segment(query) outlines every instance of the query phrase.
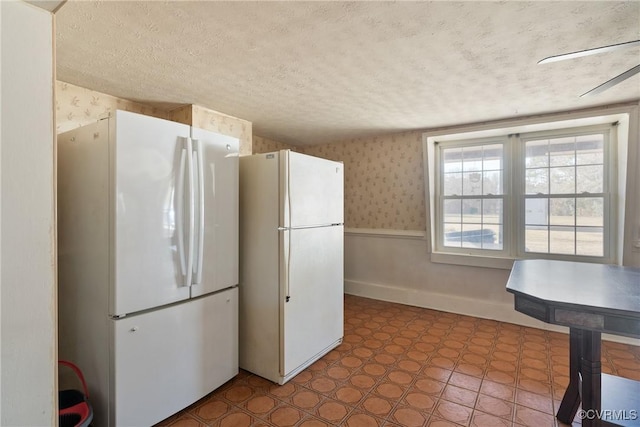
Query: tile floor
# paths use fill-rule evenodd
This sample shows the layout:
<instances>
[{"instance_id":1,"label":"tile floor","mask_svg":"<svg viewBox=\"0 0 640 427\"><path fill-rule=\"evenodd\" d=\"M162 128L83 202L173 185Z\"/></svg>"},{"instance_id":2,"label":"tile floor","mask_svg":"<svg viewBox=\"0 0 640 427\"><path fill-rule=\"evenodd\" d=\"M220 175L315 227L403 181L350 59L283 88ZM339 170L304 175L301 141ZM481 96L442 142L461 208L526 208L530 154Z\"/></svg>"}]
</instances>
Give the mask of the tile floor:
<instances>
[{"instance_id":1,"label":"tile floor","mask_svg":"<svg viewBox=\"0 0 640 427\"><path fill-rule=\"evenodd\" d=\"M298 426L302 427L337 426L359 427L372 426L529 426L542 427L559 425L554 416L568 381L568 335L493 321L346 295L345 300L345 336L342 344L282 387L244 371L214 392L158 425L176 427L223 426ZM640 380L640 347L603 341L602 371Z\"/></svg>"}]
</instances>

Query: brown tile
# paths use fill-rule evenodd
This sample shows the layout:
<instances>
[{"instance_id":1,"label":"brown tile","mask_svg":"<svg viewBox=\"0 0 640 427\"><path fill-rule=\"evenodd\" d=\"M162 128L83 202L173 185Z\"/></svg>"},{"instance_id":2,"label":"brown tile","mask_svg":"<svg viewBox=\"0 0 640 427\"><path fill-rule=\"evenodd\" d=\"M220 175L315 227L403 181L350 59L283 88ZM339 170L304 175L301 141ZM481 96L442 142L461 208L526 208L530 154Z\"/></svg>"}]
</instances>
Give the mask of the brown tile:
<instances>
[{"instance_id":1,"label":"brown tile","mask_svg":"<svg viewBox=\"0 0 640 427\"><path fill-rule=\"evenodd\" d=\"M257 416L261 416L267 413L275 407L279 402L272 398L268 396L257 396L251 398L242 405L248 412Z\"/></svg>"},{"instance_id":2,"label":"brown tile","mask_svg":"<svg viewBox=\"0 0 640 427\"><path fill-rule=\"evenodd\" d=\"M245 385L235 385L225 390L223 394L224 398L232 403L237 404L247 400L256 392L252 387Z\"/></svg>"},{"instance_id":3,"label":"brown tile","mask_svg":"<svg viewBox=\"0 0 640 427\"><path fill-rule=\"evenodd\" d=\"M495 370L488 370L484 377L494 382L500 383L506 385L515 385L515 375L511 374L501 371Z\"/></svg>"},{"instance_id":4,"label":"brown tile","mask_svg":"<svg viewBox=\"0 0 640 427\"><path fill-rule=\"evenodd\" d=\"M504 384L491 381L485 379L481 386L480 393L484 394L501 399L514 402L515 398L515 388Z\"/></svg>"},{"instance_id":5,"label":"brown tile","mask_svg":"<svg viewBox=\"0 0 640 427\"><path fill-rule=\"evenodd\" d=\"M442 357L434 357L430 359L430 363L435 366L450 370L454 368L456 365L456 360L454 360Z\"/></svg>"},{"instance_id":6,"label":"brown tile","mask_svg":"<svg viewBox=\"0 0 640 427\"><path fill-rule=\"evenodd\" d=\"M279 427L293 426L300 421L303 417L303 413L295 408L291 406L286 404L282 404L269 414L268 421L272 424Z\"/></svg>"},{"instance_id":7,"label":"brown tile","mask_svg":"<svg viewBox=\"0 0 640 427\"><path fill-rule=\"evenodd\" d=\"M514 404L508 401L499 399L486 395L480 394L477 401L475 408L477 410L491 414L495 416L509 420L512 420Z\"/></svg>"},{"instance_id":8,"label":"brown tile","mask_svg":"<svg viewBox=\"0 0 640 427\"><path fill-rule=\"evenodd\" d=\"M478 411L474 411L471 422L470 427L511 427L511 422L507 420L499 418L493 415L489 415L489 414Z\"/></svg>"},{"instance_id":9,"label":"brown tile","mask_svg":"<svg viewBox=\"0 0 640 427\"><path fill-rule=\"evenodd\" d=\"M538 394L532 393L528 391L520 389L516 391L516 404L534 409L545 413L552 414L554 413L553 408L553 404L551 396L545 396Z\"/></svg>"},{"instance_id":10,"label":"brown tile","mask_svg":"<svg viewBox=\"0 0 640 427\"><path fill-rule=\"evenodd\" d=\"M334 425L327 422L311 416L308 416L302 420L298 425L297 427L331 427Z\"/></svg>"},{"instance_id":11,"label":"brown tile","mask_svg":"<svg viewBox=\"0 0 640 427\"><path fill-rule=\"evenodd\" d=\"M249 427L254 423L255 419L245 412L237 411L238 410L227 413L225 416L221 417L217 424L218 426L223 427Z\"/></svg>"},{"instance_id":12,"label":"brown tile","mask_svg":"<svg viewBox=\"0 0 640 427\"><path fill-rule=\"evenodd\" d=\"M405 389L401 387L396 384L388 382L382 382L377 385L373 392L384 398L397 400L405 393Z\"/></svg>"},{"instance_id":13,"label":"brown tile","mask_svg":"<svg viewBox=\"0 0 640 427\"><path fill-rule=\"evenodd\" d=\"M313 374L309 371L305 370L296 375L295 377L290 380L293 382L302 385L307 383L313 378Z\"/></svg>"},{"instance_id":14,"label":"brown tile","mask_svg":"<svg viewBox=\"0 0 640 427\"><path fill-rule=\"evenodd\" d=\"M344 423L345 426L350 427L379 427L383 425L383 421L371 415L356 411L354 411L348 415Z\"/></svg>"},{"instance_id":15,"label":"brown tile","mask_svg":"<svg viewBox=\"0 0 640 427\"><path fill-rule=\"evenodd\" d=\"M285 399L293 395L300 387L293 382L289 382L283 385L272 385L268 392L269 394L274 396L279 399Z\"/></svg>"},{"instance_id":16,"label":"brown tile","mask_svg":"<svg viewBox=\"0 0 640 427\"><path fill-rule=\"evenodd\" d=\"M230 410L231 406L227 403L219 399L210 399L202 405L195 409L194 413L200 418L206 421L211 421L215 420L219 418Z\"/></svg>"},{"instance_id":17,"label":"brown tile","mask_svg":"<svg viewBox=\"0 0 640 427\"><path fill-rule=\"evenodd\" d=\"M473 391L462 388L450 384L445 387L441 396L441 399L460 404L473 408L477 397L477 393Z\"/></svg>"},{"instance_id":18,"label":"brown tile","mask_svg":"<svg viewBox=\"0 0 640 427\"><path fill-rule=\"evenodd\" d=\"M369 390L378 382L377 378L365 374L359 373L353 375L349 378L348 382L355 387L361 389Z\"/></svg>"},{"instance_id":19,"label":"brown tile","mask_svg":"<svg viewBox=\"0 0 640 427\"><path fill-rule=\"evenodd\" d=\"M371 394L362 401L358 407L362 411L370 414L374 416L379 418L386 419L389 414L395 405L395 401L383 398L373 394Z\"/></svg>"},{"instance_id":20,"label":"brown tile","mask_svg":"<svg viewBox=\"0 0 640 427\"><path fill-rule=\"evenodd\" d=\"M346 368L350 369L354 369L358 368L363 365L363 360L357 357L353 356L346 356L341 359L340 359L339 363Z\"/></svg>"},{"instance_id":21,"label":"brown tile","mask_svg":"<svg viewBox=\"0 0 640 427\"><path fill-rule=\"evenodd\" d=\"M350 375L352 371L344 367L340 366L332 366L326 370L326 375L331 378L335 380L340 381L345 379Z\"/></svg>"},{"instance_id":22,"label":"brown tile","mask_svg":"<svg viewBox=\"0 0 640 427\"><path fill-rule=\"evenodd\" d=\"M481 378L484 376L485 372L484 368L477 365L474 365L462 362L459 362L454 369L456 371L464 374L473 376Z\"/></svg>"},{"instance_id":23,"label":"brown tile","mask_svg":"<svg viewBox=\"0 0 640 427\"><path fill-rule=\"evenodd\" d=\"M446 384L435 380L430 378L423 377L419 377L412 386L411 389L415 389L430 395L439 396L444 389Z\"/></svg>"},{"instance_id":24,"label":"brown tile","mask_svg":"<svg viewBox=\"0 0 640 427\"><path fill-rule=\"evenodd\" d=\"M518 382L518 388L524 390L529 391L533 393L545 395L551 395L551 387L547 383L539 382L541 381L532 380L525 378L520 378Z\"/></svg>"},{"instance_id":25,"label":"brown tile","mask_svg":"<svg viewBox=\"0 0 640 427\"><path fill-rule=\"evenodd\" d=\"M431 366L427 365L422 372L427 377L435 379L442 382L447 382L452 373L450 370L438 367Z\"/></svg>"},{"instance_id":26,"label":"brown tile","mask_svg":"<svg viewBox=\"0 0 640 427\"><path fill-rule=\"evenodd\" d=\"M303 410L309 410L316 407L324 398L324 396L314 391L305 389L298 392L291 397L290 402L293 405Z\"/></svg>"},{"instance_id":27,"label":"brown tile","mask_svg":"<svg viewBox=\"0 0 640 427\"><path fill-rule=\"evenodd\" d=\"M472 409L465 406L443 400L438 402L438 403L433 413L435 416L448 421L463 425L467 425L470 421L472 413Z\"/></svg>"},{"instance_id":28,"label":"brown tile","mask_svg":"<svg viewBox=\"0 0 640 427\"><path fill-rule=\"evenodd\" d=\"M402 359L397 362L397 366L398 368L411 373L415 373L419 372L422 368L422 364L419 363L413 360L406 359Z\"/></svg>"},{"instance_id":29,"label":"brown tile","mask_svg":"<svg viewBox=\"0 0 640 427\"><path fill-rule=\"evenodd\" d=\"M555 418L551 415L518 405L516 405L515 410L515 414L514 421L519 424L530 427L547 427L545 426L553 427L554 425Z\"/></svg>"},{"instance_id":30,"label":"brown tile","mask_svg":"<svg viewBox=\"0 0 640 427\"><path fill-rule=\"evenodd\" d=\"M203 427L206 425L201 422L195 418L188 414L184 414L169 424L172 427Z\"/></svg>"},{"instance_id":31,"label":"brown tile","mask_svg":"<svg viewBox=\"0 0 640 427\"><path fill-rule=\"evenodd\" d=\"M400 370L392 370L386 375L386 379L391 382L395 383L401 386L408 386L413 380L414 376L404 371Z\"/></svg>"},{"instance_id":32,"label":"brown tile","mask_svg":"<svg viewBox=\"0 0 640 427\"><path fill-rule=\"evenodd\" d=\"M431 412L437 402L437 397L429 395L425 393L413 390L409 390L406 394L402 400L406 405L413 407L424 412Z\"/></svg>"},{"instance_id":33,"label":"brown tile","mask_svg":"<svg viewBox=\"0 0 640 427\"><path fill-rule=\"evenodd\" d=\"M448 382L451 384L467 389L477 392L480 388L482 380L476 377L464 374L457 372L453 372Z\"/></svg>"},{"instance_id":34,"label":"brown tile","mask_svg":"<svg viewBox=\"0 0 640 427\"><path fill-rule=\"evenodd\" d=\"M428 418L428 416L426 416L421 412L413 408L408 407L400 405L395 408L389 419L397 423L402 426L411 427L419 427L424 425Z\"/></svg>"},{"instance_id":35,"label":"brown tile","mask_svg":"<svg viewBox=\"0 0 640 427\"><path fill-rule=\"evenodd\" d=\"M384 365L377 363L367 363L362 367L362 371L369 375L373 377L380 377L387 373L387 369Z\"/></svg>"},{"instance_id":36,"label":"brown tile","mask_svg":"<svg viewBox=\"0 0 640 427\"><path fill-rule=\"evenodd\" d=\"M456 424L449 421L438 418L434 416L431 416L426 425L429 427L459 427L459 424Z\"/></svg>"},{"instance_id":37,"label":"brown tile","mask_svg":"<svg viewBox=\"0 0 640 427\"><path fill-rule=\"evenodd\" d=\"M397 362L398 358L395 356L390 355L386 353L377 353L373 358L374 361L382 365L386 366L394 364Z\"/></svg>"},{"instance_id":38,"label":"brown tile","mask_svg":"<svg viewBox=\"0 0 640 427\"><path fill-rule=\"evenodd\" d=\"M314 390L320 393L327 393L333 391L337 386L336 381L326 377L322 377L311 380L309 383L309 387Z\"/></svg>"},{"instance_id":39,"label":"brown tile","mask_svg":"<svg viewBox=\"0 0 640 427\"><path fill-rule=\"evenodd\" d=\"M354 406L362 400L366 393L359 389L352 387L348 385L343 385L338 387L332 395L333 398L347 405Z\"/></svg>"},{"instance_id":40,"label":"brown tile","mask_svg":"<svg viewBox=\"0 0 640 427\"><path fill-rule=\"evenodd\" d=\"M351 410L351 408L337 401L329 399L322 402L315 411L315 415L325 420L335 424L333 425L339 425L340 423L347 415Z\"/></svg>"}]
</instances>

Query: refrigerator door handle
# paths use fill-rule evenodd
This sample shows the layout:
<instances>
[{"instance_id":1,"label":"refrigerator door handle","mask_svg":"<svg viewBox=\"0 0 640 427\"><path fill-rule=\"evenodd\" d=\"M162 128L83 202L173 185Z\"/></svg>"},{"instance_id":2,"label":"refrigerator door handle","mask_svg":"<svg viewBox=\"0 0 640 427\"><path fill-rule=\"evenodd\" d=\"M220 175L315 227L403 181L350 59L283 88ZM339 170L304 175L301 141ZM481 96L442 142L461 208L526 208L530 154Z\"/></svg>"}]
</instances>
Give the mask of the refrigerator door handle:
<instances>
[{"instance_id":1,"label":"refrigerator door handle","mask_svg":"<svg viewBox=\"0 0 640 427\"><path fill-rule=\"evenodd\" d=\"M197 239L195 247L196 257L194 263L193 276L192 284L200 284L202 280L203 257L204 237L205 213L204 173L203 146L202 141L193 139L196 174L198 191L197 200L198 219L197 230Z\"/></svg>"},{"instance_id":2,"label":"refrigerator door handle","mask_svg":"<svg viewBox=\"0 0 640 427\"><path fill-rule=\"evenodd\" d=\"M187 272L185 255L184 234L184 226L183 213L185 208L184 197L184 178L186 162L186 147L182 147L181 152L180 161L178 175L177 173L175 196L177 204L176 209L176 216L175 221L177 233L177 237L178 255L180 260L181 272L181 276L186 276Z\"/></svg>"},{"instance_id":3,"label":"refrigerator door handle","mask_svg":"<svg viewBox=\"0 0 640 427\"><path fill-rule=\"evenodd\" d=\"M194 237L195 208L194 203L194 175L193 171L194 169L192 152L193 148L191 139L186 137L187 151L186 161L187 165L188 193L189 219L188 228L188 241L187 246L188 250L187 257L187 264L186 279L183 286L190 286L192 281L193 259Z\"/></svg>"}]
</instances>

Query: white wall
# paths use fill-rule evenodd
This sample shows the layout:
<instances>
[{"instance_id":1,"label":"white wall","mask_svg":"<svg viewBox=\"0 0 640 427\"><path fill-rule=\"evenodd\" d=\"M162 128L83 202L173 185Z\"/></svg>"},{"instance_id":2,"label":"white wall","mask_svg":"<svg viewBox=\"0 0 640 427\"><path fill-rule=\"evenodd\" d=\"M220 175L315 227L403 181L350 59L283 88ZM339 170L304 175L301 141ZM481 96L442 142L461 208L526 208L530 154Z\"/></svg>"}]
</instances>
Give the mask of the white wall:
<instances>
[{"instance_id":1,"label":"white wall","mask_svg":"<svg viewBox=\"0 0 640 427\"><path fill-rule=\"evenodd\" d=\"M0 221L0 313L1 319L0 426L45 426L57 424L57 386L56 307L54 195L54 180L53 17L51 13L20 1L0 1L1 39L1 61L0 180L1 192Z\"/></svg>"}]
</instances>

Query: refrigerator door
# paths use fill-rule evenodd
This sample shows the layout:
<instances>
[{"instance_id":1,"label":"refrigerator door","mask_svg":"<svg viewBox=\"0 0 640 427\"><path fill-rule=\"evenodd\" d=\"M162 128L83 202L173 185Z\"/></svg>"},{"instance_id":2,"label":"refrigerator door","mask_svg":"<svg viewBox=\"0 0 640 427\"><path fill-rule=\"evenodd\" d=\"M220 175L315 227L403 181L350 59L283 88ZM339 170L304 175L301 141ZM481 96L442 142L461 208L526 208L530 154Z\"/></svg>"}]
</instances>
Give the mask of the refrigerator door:
<instances>
[{"instance_id":1,"label":"refrigerator door","mask_svg":"<svg viewBox=\"0 0 640 427\"><path fill-rule=\"evenodd\" d=\"M239 179L239 139L199 129L193 127L191 131L194 157L195 199L195 209L194 258L191 293L192 297L202 295L222 289L238 285L238 269Z\"/></svg>"},{"instance_id":2,"label":"refrigerator door","mask_svg":"<svg viewBox=\"0 0 640 427\"><path fill-rule=\"evenodd\" d=\"M150 426L177 412L216 389L238 373L238 288L233 288L223 292L142 314L111 321L113 330L111 403L110 426Z\"/></svg>"},{"instance_id":3,"label":"refrigerator door","mask_svg":"<svg viewBox=\"0 0 640 427\"><path fill-rule=\"evenodd\" d=\"M178 123L118 110L110 121L109 138L110 171L111 237L111 281L109 314L118 316L175 302L189 297L189 287L183 270L188 258L188 244L179 245L178 227L183 227L183 243L189 239L189 198L188 179L178 175L183 170L188 173L188 155L181 163L191 127ZM184 208L184 223L178 223L180 207ZM181 192L186 198L177 197Z\"/></svg>"},{"instance_id":4,"label":"refrigerator door","mask_svg":"<svg viewBox=\"0 0 640 427\"><path fill-rule=\"evenodd\" d=\"M280 231L283 248L281 255L281 323L282 329L280 371L282 377L286 377L300 368L313 361L338 343L343 336L343 226L338 226L322 227Z\"/></svg>"},{"instance_id":5,"label":"refrigerator door","mask_svg":"<svg viewBox=\"0 0 640 427\"><path fill-rule=\"evenodd\" d=\"M343 209L344 191L343 185L344 175L344 167L342 163L284 150L280 152L281 173L281 203L280 226L292 228L336 224L344 223Z\"/></svg>"}]
</instances>

